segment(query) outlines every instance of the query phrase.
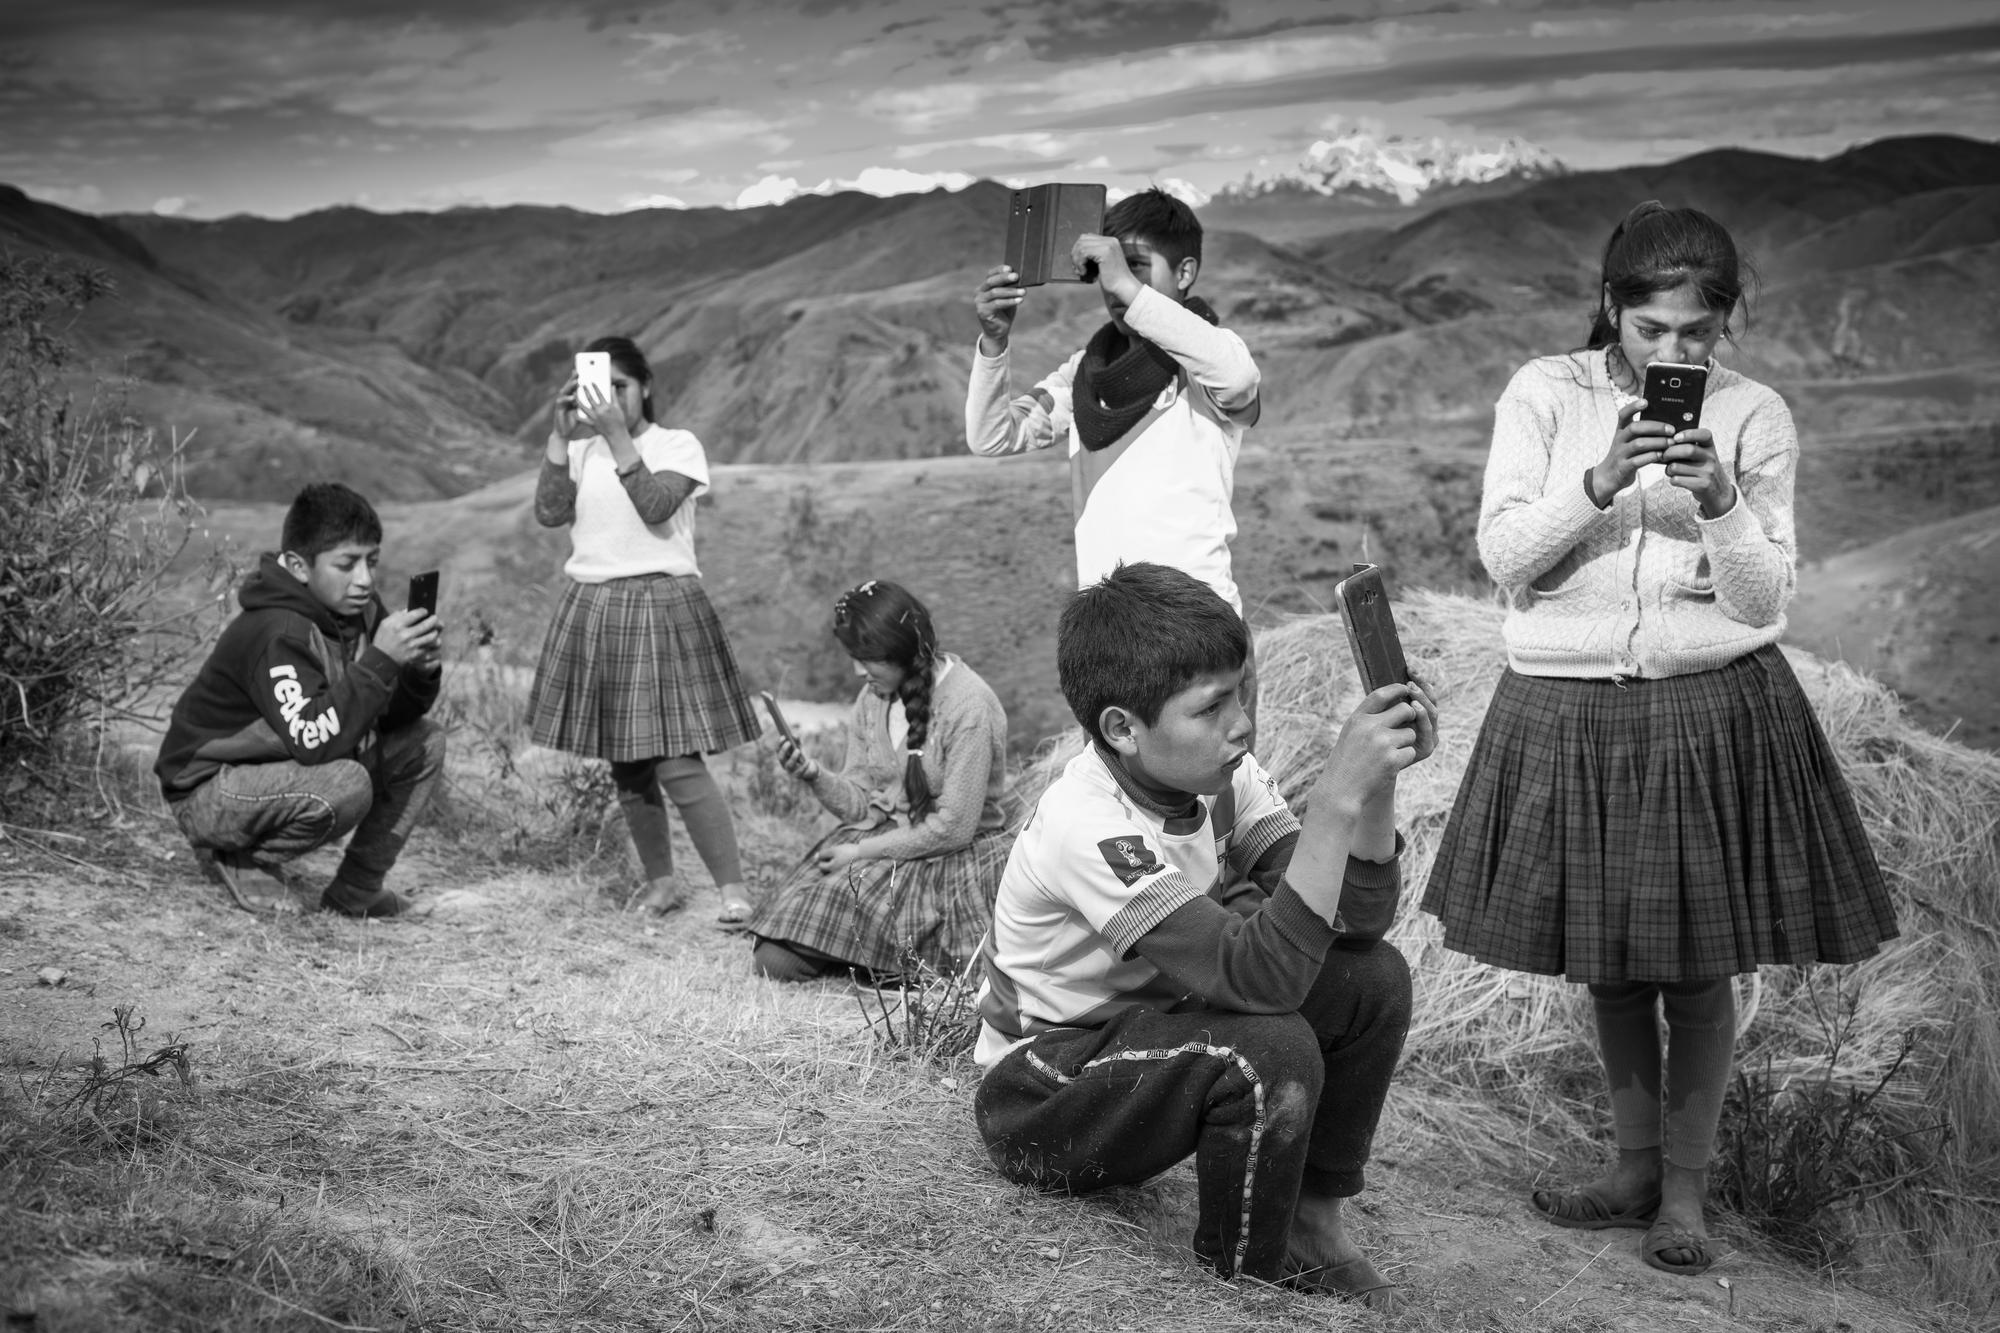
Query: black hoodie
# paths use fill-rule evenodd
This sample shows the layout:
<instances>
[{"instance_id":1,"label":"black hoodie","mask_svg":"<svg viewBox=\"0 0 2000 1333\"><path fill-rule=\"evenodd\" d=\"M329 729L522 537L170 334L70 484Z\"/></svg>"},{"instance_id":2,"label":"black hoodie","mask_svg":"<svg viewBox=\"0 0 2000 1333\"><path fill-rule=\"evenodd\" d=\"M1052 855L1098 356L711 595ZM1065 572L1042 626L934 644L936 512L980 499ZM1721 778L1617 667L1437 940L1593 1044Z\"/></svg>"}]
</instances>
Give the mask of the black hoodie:
<instances>
[{"instance_id":1,"label":"black hoodie","mask_svg":"<svg viewBox=\"0 0 2000 1333\"><path fill-rule=\"evenodd\" d=\"M386 610L375 596L358 616L341 616L323 605L268 553L237 595L243 611L225 629L212 653L177 703L154 769L169 803L184 799L226 765L292 760L310 766L348 758L373 766L378 732L395 730L425 715L439 694L440 673L414 668L400 669L394 659L372 645L373 634Z\"/></svg>"}]
</instances>

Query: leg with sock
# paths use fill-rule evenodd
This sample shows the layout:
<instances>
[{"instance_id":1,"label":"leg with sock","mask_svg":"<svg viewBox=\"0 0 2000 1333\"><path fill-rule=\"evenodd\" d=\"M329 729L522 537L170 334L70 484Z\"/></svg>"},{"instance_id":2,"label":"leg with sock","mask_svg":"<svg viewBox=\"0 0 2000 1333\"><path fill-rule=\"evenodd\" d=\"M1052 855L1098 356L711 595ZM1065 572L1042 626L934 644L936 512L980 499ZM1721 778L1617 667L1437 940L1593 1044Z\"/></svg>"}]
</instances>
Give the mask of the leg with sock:
<instances>
[{"instance_id":1,"label":"leg with sock","mask_svg":"<svg viewBox=\"0 0 2000 1333\"><path fill-rule=\"evenodd\" d=\"M701 756L693 754L663 759L657 766L660 782L688 830L689 836L719 891L722 902L721 919L728 923L747 919L751 912L744 885L731 808Z\"/></svg>"},{"instance_id":2,"label":"leg with sock","mask_svg":"<svg viewBox=\"0 0 2000 1333\"><path fill-rule=\"evenodd\" d=\"M1660 1215L1641 1247L1647 1263L1664 1271L1692 1275L1705 1271L1712 1261L1703 1220L1708 1165L1733 1064L1735 1033L1735 1008L1732 985L1726 980L1660 985L1668 1033L1665 1127Z\"/></svg>"},{"instance_id":3,"label":"leg with sock","mask_svg":"<svg viewBox=\"0 0 2000 1333\"><path fill-rule=\"evenodd\" d=\"M1534 1208L1557 1225L1583 1229L1644 1228L1652 1224L1661 1204L1661 1050L1657 1009L1660 988L1652 983L1593 983L1588 987L1595 1011L1602 1059L1611 1099L1618 1158L1612 1172L1594 1181L1568 1190L1546 1189L1533 1191Z\"/></svg>"},{"instance_id":4,"label":"leg with sock","mask_svg":"<svg viewBox=\"0 0 2000 1333\"><path fill-rule=\"evenodd\" d=\"M683 907L686 898L674 874L670 841L670 831L657 769L659 761L645 760L611 762L611 776L647 886L630 906L663 915Z\"/></svg>"}]
</instances>

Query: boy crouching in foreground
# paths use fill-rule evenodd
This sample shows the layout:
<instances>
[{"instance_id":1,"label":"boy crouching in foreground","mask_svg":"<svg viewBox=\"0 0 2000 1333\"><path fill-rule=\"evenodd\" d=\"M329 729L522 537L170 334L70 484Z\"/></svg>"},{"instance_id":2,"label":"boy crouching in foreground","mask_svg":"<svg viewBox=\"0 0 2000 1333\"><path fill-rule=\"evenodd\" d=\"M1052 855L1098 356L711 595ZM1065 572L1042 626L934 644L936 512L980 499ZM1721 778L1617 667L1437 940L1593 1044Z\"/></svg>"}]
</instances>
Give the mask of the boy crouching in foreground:
<instances>
[{"instance_id":1,"label":"boy crouching in foreground","mask_svg":"<svg viewBox=\"0 0 2000 1333\"><path fill-rule=\"evenodd\" d=\"M387 611L373 589L382 536L381 522L366 498L338 483L305 486L285 514L279 554L266 554L238 594L242 609L177 703L155 767L162 791L206 876L224 885L237 905L251 911L294 912L298 904L270 868L355 830L337 874L320 895L320 908L358 917L396 916L412 907L383 883L430 798L443 764L445 733L424 717L439 694L441 670L439 623L429 611Z\"/></svg>"},{"instance_id":2,"label":"boy crouching in foreground","mask_svg":"<svg viewBox=\"0 0 2000 1333\"><path fill-rule=\"evenodd\" d=\"M1372 1138L1409 1022L1411 981L1403 957L1383 939L1399 898L1395 776L1436 748L1435 708L1417 685L1385 687L1364 699L1343 727L1300 823L1244 745L1251 728L1237 695L1249 641L1243 620L1209 587L1177 569L1145 563L1122 566L1075 596L1060 618L1058 656L1062 692L1093 742L1050 786L1010 854L984 950L976 1121L996 1166L1013 1181L1072 1193L1145 1180L1193 1153L1199 1185L1195 1252L1218 1271L1362 1298L1378 1310L1392 1307L1392 1290L1344 1232L1341 1201L1361 1191Z\"/></svg>"}]
</instances>

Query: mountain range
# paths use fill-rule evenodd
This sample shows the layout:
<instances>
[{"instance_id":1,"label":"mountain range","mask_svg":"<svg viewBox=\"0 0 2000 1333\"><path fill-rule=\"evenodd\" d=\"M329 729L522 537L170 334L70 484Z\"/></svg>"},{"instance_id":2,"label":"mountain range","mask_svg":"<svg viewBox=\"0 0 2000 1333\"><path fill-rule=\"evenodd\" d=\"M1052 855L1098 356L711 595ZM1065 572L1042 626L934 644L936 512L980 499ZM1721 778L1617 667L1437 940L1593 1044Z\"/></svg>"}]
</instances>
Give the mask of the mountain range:
<instances>
[{"instance_id":1,"label":"mountain range","mask_svg":"<svg viewBox=\"0 0 2000 1333\"><path fill-rule=\"evenodd\" d=\"M1233 202L1272 194L1341 195L1408 205L1453 186L1528 182L1568 173L1568 168L1550 152L1523 140L1509 139L1492 146L1456 142L1439 137L1378 136L1364 129L1355 128L1312 143L1295 168L1264 175L1253 173L1218 192L1218 197Z\"/></svg>"},{"instance_id":2,"label":"mountain range","mask_svg":"<svg viewBox=\"0 0 2000 1333\"><path fill-rule=\"evenodd\" d=\"M959 454L964 385L974 332L971 289L1003 247L1006 187L982 181L962 190L881 198L851 191L747 209L652 210L609 216L531 207L388 215L339 208L283 220L80 215L0 187L0 249L53 252L102 266L120 294L85 311L73 331L93 374L116 382L132 414L187 433L195 492L216 500L277 501L311 476L356 479L378 495L416 502L458 496L531 467L551 398L577 345L603 332L632 334L654 359L661 415L696 431L717 463L803 465ZM1886 597L1930 541L1949 542L1951 579L1927 586L1924 605L1956 620L1955 654L1972 652L1999 602L1994 546L1936 526L2000 502L1988 485L2000 395L2000 145L1947 135L1882 140L1821 160L1723 148L1664 164L1446 185L1405 204L1378 191L1280 189L1218 197L1201 210L1208 232L1198 289L1249 342L1265 374L1265 414L1246 451L1240 494L1267 495L1293 529L1265 573L1300 595L1273 593L1262 605L1311 605L1350 554L1400 562L1405 578L1463 587L1479 573L1467 554L1491 400L1517 364L1583 340L1604 235L1635 202L1652 197L1701 207L1726 221L1762 275L1746 323L1724 358L1784 392L1806 441L1799 495L1803 555L1818 562L1901 540L1896 559L1876 559ZM1023 305L1012 357L1022 383L1048 371L1104 318L1094 291L1051 283ZM1929 701L1939 718L2000 715L2000 696L1973 706L1976 683ZM1814 611L1811 569L1802 580L1800 625L1838 623ZM1263 492L1260 469L1290 470Z\"/></svg>"}]
</instances>

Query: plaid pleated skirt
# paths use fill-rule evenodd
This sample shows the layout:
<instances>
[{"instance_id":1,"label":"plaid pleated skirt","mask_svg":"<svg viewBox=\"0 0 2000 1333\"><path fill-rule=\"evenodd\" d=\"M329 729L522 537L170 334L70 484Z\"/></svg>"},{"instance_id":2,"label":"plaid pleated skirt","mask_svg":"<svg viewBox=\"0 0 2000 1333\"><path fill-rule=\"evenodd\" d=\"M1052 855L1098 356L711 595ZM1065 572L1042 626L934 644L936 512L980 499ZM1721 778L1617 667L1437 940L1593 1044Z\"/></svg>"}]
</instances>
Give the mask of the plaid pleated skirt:
<instances>
[{"instance_id":1,"label":"plaid pleated skirt","mask_svg":"<svg viewBox=\"0 0 2000 1333\"><path fill-rule=\"evenodd\" d=\"M746 928L755 936L804 946L884 976L903 973L912 957L946 974L957 972L974 955L991 924L993 904L1015 835L1007 829L979 833L966 849L922 860L856 862L843 872L827 877L816 868L813 857L828 847L861 841L876 830L841 826L819 842L764 900Z\"/></svg>"},{"instance_id":2,"label":"plaid pleated skirt","mask_svg":"<svg viewBox=\"0 0 2000 1333\"><path fill-rule=\"evenodd\" d=\"M1587 982L1714 980L1752 971L1760 964L1850 963L1864 959L1897 934L1892 904L1849 788L1798 680L1777 646L1768 646L1714 671L1660 679L1604 680L1541 678L1503 672L1460 786L1421 904L1442 921L1446 946L1493 965Z\"/></svg>"},{"instance_id":3,"label":"plaid pleated skirt","mask_svg":"<svg viewBox=\"0 0 2000 1333\"><path fill-rule=\"evenodd\" d=\"M531 736L537 744L588 757L624 761L723 751L756 738L760 728L725 633L698 577L652 574L592 583L570 582L544 640L530 699Z\"/></svg>"}]
</instances>

